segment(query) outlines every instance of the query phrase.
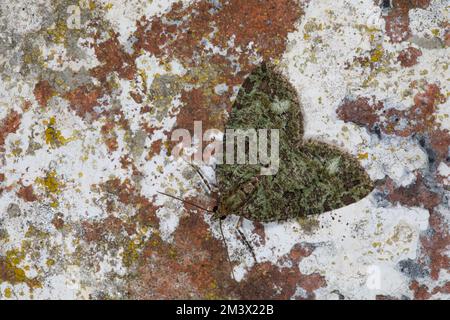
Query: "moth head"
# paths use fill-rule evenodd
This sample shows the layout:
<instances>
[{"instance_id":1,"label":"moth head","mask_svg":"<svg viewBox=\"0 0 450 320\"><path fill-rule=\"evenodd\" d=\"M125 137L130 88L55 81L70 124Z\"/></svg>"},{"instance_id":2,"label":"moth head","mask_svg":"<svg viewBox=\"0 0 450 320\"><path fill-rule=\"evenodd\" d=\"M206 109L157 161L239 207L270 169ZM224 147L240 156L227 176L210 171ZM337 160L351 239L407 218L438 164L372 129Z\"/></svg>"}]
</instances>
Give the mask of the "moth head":
<instances>
[{"instance_id":1,"label":"moth head","mask_svg":"<svg viewBox=\"0 0 450 320\"><path fill-rule=\"evenodd\" d=\"M215 205L212 211L213 211L213 214L214 218L218 219L223 220L227 217L228 213L228 209L224 204L222 201L219 201L217 205Z\"/></svg>"},{"instance_id":2,"label":"moth head","mask_svg":"<svg viewBox=\"0 0 450 320\"><path fill-rule=\"evenodd\" d=\"M242 206L243 203L247 198L246 194L241 189L237 189L226 193L220 196L218 203L215 208L215 218L222 218L227 216L231 214L237 214Z\"/></svg>"}]
</instances>

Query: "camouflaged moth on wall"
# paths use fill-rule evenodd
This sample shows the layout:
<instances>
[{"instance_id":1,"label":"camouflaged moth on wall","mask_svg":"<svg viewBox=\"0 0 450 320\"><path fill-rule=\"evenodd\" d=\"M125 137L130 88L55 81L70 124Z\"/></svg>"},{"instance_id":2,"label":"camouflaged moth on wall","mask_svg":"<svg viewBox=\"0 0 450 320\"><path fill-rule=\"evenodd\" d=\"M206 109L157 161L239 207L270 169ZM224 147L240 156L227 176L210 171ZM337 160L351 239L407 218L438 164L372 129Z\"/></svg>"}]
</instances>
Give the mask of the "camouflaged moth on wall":
<instances>
[{"instance_id":1,"label":"camouflaged moth on wall","mask_svg":"<svg viewBox=\"0 0 450 320\"><path fill-rule=\"evenodd\" d=\"M242 85L232 109L226 129L279 129L279 168L275 175L260 175L262 164L221 164L217 166L216 172L219 200L215 212L215 217L222 217L233 214L252 220L263 222L277 221L330 211L353 203L367 196L373 189L373 183L357 160L347 153L333 146L317 141L303 140L303 117L296 91L288 81L270 65L263 64L252 72ZM224 146L227 142L225 137Z\"/></svg>"}]
</instances>

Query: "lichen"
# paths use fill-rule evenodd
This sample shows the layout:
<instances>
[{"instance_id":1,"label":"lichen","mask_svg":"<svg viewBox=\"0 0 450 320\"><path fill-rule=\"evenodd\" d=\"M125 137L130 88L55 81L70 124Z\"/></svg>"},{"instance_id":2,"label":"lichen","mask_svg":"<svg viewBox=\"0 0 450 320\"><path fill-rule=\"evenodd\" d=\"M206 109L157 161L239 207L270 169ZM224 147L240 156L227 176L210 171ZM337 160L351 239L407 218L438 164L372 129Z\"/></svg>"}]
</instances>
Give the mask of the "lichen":
<instances>
[{"instance_id":1,"label":"lichen","mask_svg":"<svg viewBox=\"0 0 450 320\"><path fill-rule=\"evenodd\" d=\"M56 120L55 117L51 117L47 123L48 123L48 125L46 129L44 134L45 136L45 142L49 145L53 147L58 147L64 145L70 141L72 139L67 139L62 135L61 131L55 128L56 124Z\"/></svg>"},{"instance_id":2,"label":"lichen","mask_svg":"<svg viewBox=\"0 0 450 320\"><path fill-rule=\"evenodd\" d=\"M47 193L52 194L59 194L61 191L62 184L58 181L56 171L52 170L54 171L49 171L45 177L43 178L38 178L37 177L36 182L44 187Z\"/></svg>"},{"instance_id":3,"label":"lichen","mask_svg":"<svg viewBox=\"0 0 450 320\"><path fill-rule=\"evenodd\" d=\"M52 41L57 44L64 43L66 38L67 33L69 29L67 25L66 21L61 19L62 20L57 21L54 28L51 28L47 29L47 33L51 38Z\"/></svg>"},{"instance_id":4,"label":"lichen","mask_svg":"<svg viewBox=\"0 0 450 320\"><path fill-rule=\"evenodd\" d=\"M10 299L12 296L12 292L11 288L6 288L4 291L4 296L8 299Z\"/></svg>"},{"instance_id":5,"label":"lichen","mask_svg":"<svg viewBox=\"0 0 450 320\"><path fill-rule=\"evenodd\" d=\"M127 245L125 245L122 257L122 261L124 265L125 266L129 268L131 266L138 261L140 255L139 254L139 250L141 246L141 244L137 244L134 240L130 240Z\"/></svg>"},{"instance_id":6,"label":"lichen","mask_svg":"<svg viewBox=\"0 0 450 320\"><path fill-rule=\"evenodd\" d=\"M31 279L27 277L26 272L26 267L21 267L21 265L24 260L26 255L24 250L12 249L7 251L5 256L0 256L0 282L8 282L13 285L21 283L27 284L31 288L29 289L37 288L41 286L40 282L36 279Z\"/></svg>"},{"instance_id":7,"label":"lichen","mask_svg":"<svg viewBox=\"0 0 450 320\"><path fill-rule=\"evenodd\" d=\"M370 61L373 63L381 61L380 60L383 56L384 55L384 51L381 45L380 45L375 49L374 49L370 57Z\"/></svg>"}]
</instances>

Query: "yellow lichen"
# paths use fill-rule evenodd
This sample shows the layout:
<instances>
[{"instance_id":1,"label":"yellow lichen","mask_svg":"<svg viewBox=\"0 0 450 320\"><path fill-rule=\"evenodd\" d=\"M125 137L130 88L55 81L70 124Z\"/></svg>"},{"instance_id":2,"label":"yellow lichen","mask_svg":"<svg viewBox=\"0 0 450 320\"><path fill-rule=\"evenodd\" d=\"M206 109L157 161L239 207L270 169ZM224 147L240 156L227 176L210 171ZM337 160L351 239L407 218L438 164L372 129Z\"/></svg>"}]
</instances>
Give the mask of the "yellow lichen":
<instances>
[{"instance_id":1,"label":"yellow lichen","mask_svg":"<svg viewBox=\"0 0 450 320\"><path fill-rule=\"evenodd\" d=\"M2 270L0 282L8 282L12 284L21 283L25 283L32 289L41 286L39 282L34 279L30 279L26 276L25 267L21 267L20 265L26 257L24 250L13 249L6 252L6 256L2 257L0 255L0 270Z\"/></svg>"},{"instance_id":2,"label":"yellow lichen","mask_svg":"<svg viewBox=\"0 0 450 320\"><path fill-rule=\"evenodd\" d=\"M96 9L96 5L95 1L91 0L90 1L84 0L80 0L79 2L79 6L84 9L90 9L88 10L92 11Z\"/></svg>"},{"instance_id":3,"label":"yellow lichen","mask_svg":"<svg viewBox=\"0 0 450 320\"><path fill-rule=\"evenodd\" d=\"M204 297L205 300L219 300L222 298L214 291L216 291L215 289L211 291L206 293Z\"/></svg>"},{"instance_id":4,"label":"yellow lichen","mask_svg":"<svg viewBox=\"0 0 450 320\"><path fill-rule=\"evenodd\" d=\"M381 243L379 242L373 242L372 245L373 248L381 247Z\"/></svg>"},{"instance_id":5,"label":"yellow lichen","mask_svg":"<svg viewBox=\"0 0 450 320\"><path fill-rule=\"evenodd\" d=\"M9 299L12 297L12 292L11 288L6 288L4 291L4 296Z\"/></svg>"},{"instance_id":6,"label":"yellow lichen","mask_svg":"<svg viewBox=\"0 0 450 320\"><path fill-rule=\"evenodd\" d=\"M368 153L366 152L367 153L362 153L358 154L358 158L359 160L368 159Z\"/></svg>"},{"instance_id":7,"label":"yellow lichen","mask_svg":"<svg viewBox=\"0 0 450 320\"><path fill-rule=\"evenodd\" d=\"M54 194L58 194L62 191L60 189L62 185L61 184L58 180L56 176L56 172L55 171L51 171L47 173L47 175L43 178L38 178L37 177L36 182L43 186L48 193Z\"/></svg>"},{"instance_id":8,"label":"yellow lichen","mask_svg":"<svg viewBox=\"0 0 450 320\"><path fill-rule=\"evenodd\" d=\"M177 253L175 249L174 248L170 248L168 252L169 257L173 259L175 259L177 257Z\"/></svg>"},{"instance_id":9,"label":"yellow lichen","mask_svg":"<svg viewBox=\"0 0 450 320\"><path fill-rule=\"evenodd\" d=\"M27 238L36 238L41 240L45 239L49 237L49 233L43 231L33 226L30 226L25 234L26 239ZM22 242L22 247L28 248L27 247L27 242Z\"/></svg>"},{"instance_id":10,"label":"yellow lichen","mask_svg":"<svg viewBox=\"0 0 450 320\"><path fill-rule=\"evenodd\" d=\"M383 57L384 53L384 51L381 45L379 45L372 53L370 59L371 62L374 63L379 62L382 57Z\"/></svg>"},{"instance_id":11,"label":"yellow lichen","mask_svg":"<svg viewBox=\"0 0 450 320\"><path fill-rule=\"evenodd\" d=\"M54 265L55 265L55 260L54 260L50 258L48 260L47 258L46 264L49 268L50 267Z\"/></svg>"},{"instance_id":12,"label":"yellow lichen","mask_svg":"<svg viewBox=\"0 0 450 320\"><path fill-rule=\"evenodd\" d=\"M47 29L47 34L52 38L53 42L58 44L63 43L64 43L68 29L66 22L62 19L56 23L55 28Z\"/></svg>"},{"instance_id":13,"label":"yellow lichen","mask_svg":"<svg viewBox=\"0 0 450 320\"><path fill-rule=\"evenodd\" d=\"M432 29L431 31L434 36L437 37L440 35L440 30L438 29Z\"/></svg>"},{"instance_id":14,"label":"yellow lichen","mask_svg":"<svg viewBox=\"0 0 450 320\"><path fill-rule=\"evenodd\" d=\"M55 129L56 122L55 117L51 117L49 121L47 122L48 126L45 131L45 142L53 147L58 146L64 145L70 141L70 139L66 139L62 134L60 130Z\"/></svg>"},{"instance_id":15,"label":"yellow lichen","mask_svg":"<svg viewBox=\"0 0 450 320\"><path fill-rule=\"evenodd\" d=\"M23 60L24 64L35 64L42 65L44 62L42 52L43 51L39 48L34 47L24 52Z\"/></svg>"},{"instance_id":16,"label":"yellow lichen","mask_svg":"<svg viewBox=\"0 0 450 320\"><path fill-rule=\"evenodd\" d=\"M139 258L139 250L141 246L142 246L140 242L136 243L134 240L130 240L125 248L122 256L122 260L123 264L127 267L129 267L135 263Z\"/></svg>"},{"instance_id":17,"label":"yellow lichen","mask_svg":"<svg viewBox=\"0 0 450 320\"><path fill-rule=\"evenodd\" d=\"M108 3L104 6L105 10L111 10L113 8L113 4L112 3Z\"/></svg>"},{"instance_id":18,"label":"yellow lichen","mask_svg":"<svg viewBox=\"0 0 450 320\"><path fill-rule=\"evenodd\" d=\"M210 283L210 289L211 289L213 290L218 288L217 282L214 280Z\"/></svg>"},{"instance_id":19,"label":"yellow lichen","mask_svg":"<svg viewBox=\"0 0 450 320\"><path fill-rule=\"evenodd\" d=\"M59 202L58 201L54 201L50 203L50 207L55 208L57 208L59 206Z\"/></svg>"}]
</instances>

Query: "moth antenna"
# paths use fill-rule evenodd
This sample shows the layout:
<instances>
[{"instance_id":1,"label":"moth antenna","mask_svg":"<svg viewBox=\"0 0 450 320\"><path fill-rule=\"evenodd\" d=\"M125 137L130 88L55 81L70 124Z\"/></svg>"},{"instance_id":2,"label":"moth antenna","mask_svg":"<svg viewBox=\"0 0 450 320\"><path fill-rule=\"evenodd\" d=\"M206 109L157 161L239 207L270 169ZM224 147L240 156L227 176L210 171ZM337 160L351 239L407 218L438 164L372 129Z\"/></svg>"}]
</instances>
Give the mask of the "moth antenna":
<instances>
[{"instance_id":1,"label":"moth antenna","mask_svg":"<svg viewBox=\"0 0 450 320\"><path fill-rule=\"evenodd\" d=\"M226 249L227 254L227 258L230 266L231 272L233 279L234 280L236 281L235 275L234 274L233 267L231 259L229 252L228 246L223 232L222 224L222 220L220 218L219 220L219 226L220 230L224 245Z\"/></svg>"},{"instance_id":2,"label":"moth antenna","mask_svg":"<svg viewBox=\"0 0 450 320\"><path fill-rule=\"evenodd\" d=\"M200 177L202 180L202 181L209 191L211 194L212 192L212 187L211 187L209 182L202 173L199 167L185 160L196 172Z\"/></svg>"},{"instance_id":3,"label":"moth antenna","mask_svg":"<svg viewBox=\"0 0 450 320\"><path fill-rule=\"evenodd\" d=\"M230 267L233 280L236 280L234 273L230 255L228 247L223 231L222 225L222 221L223 220L219 219L219 227L223 242L227 253L227 257ZM188 204L198 208L214 214L215 212L209 210L200 206L180 198L163 192L157 191L158 193L177 200Z\"/></svg>"},{"instance_id":4,"label":"moth antenna","mask_svg":"<svg viewBox=\"0 0 450 320\"><path fill-rule=\"evenodd\" d=\"M252 255L253 259L254 259L255 263L258 263L255 252L254 252L253 248L250 243L247 239L245 235L241 230L240 227L242 226L243 218L244 217L240 217L238 222L236 226L236 229L239 234L241 237L243 242L246 246Z\"/></svg>"},{"instance_id":5,"label":"moth antenna","mask_svg":"<svg viewBox=\"0 0 450 320\"><path fill-rule=\"evenodd\" d=\"M158 193L166 196L188 204L202 210L206 211L210 213L215 214L215 212L207 209L189 201L182 199L173 195L158 191L157 191Z\"/></svg>"}]
</instances>

